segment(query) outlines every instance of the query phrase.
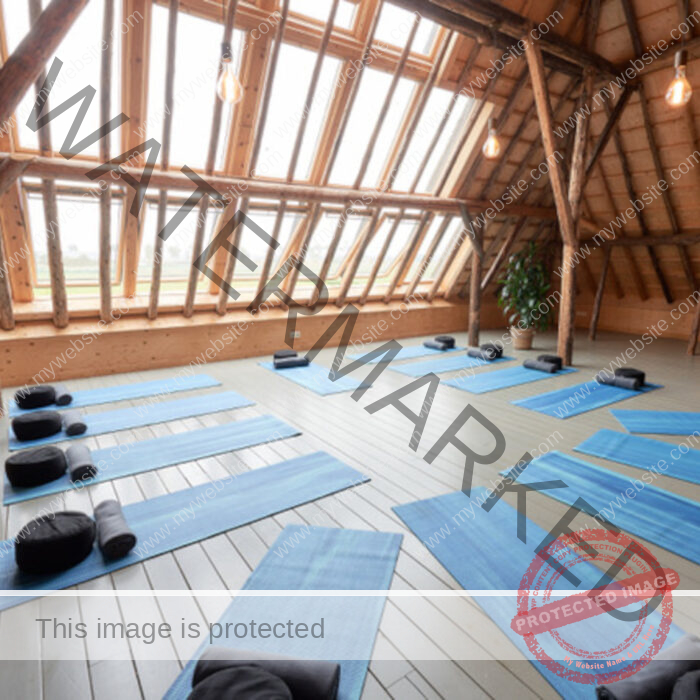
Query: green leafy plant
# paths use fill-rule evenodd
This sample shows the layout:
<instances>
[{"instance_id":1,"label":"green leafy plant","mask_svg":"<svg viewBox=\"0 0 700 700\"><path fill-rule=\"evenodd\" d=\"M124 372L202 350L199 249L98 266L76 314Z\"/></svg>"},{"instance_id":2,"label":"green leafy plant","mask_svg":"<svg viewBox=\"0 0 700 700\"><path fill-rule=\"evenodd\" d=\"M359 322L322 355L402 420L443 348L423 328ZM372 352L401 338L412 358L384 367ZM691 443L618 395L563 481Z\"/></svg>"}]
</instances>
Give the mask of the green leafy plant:
<instances>
[{"instance_id":1,"label":"green leafy plant","mask_svg":"<svg viewBox=\"0 0 700 700\"><path fill-rule=\"evenodd\" d=\"M530 242L527 246L509 258L503 278L498 281L501 286L498 296L498 305L509 315L508 322L511 327L518 324L521 329L531 328L542 331L548 327L551 315L537 310L542 303L546 303L547 293L550 288L549 277L542 254L534 242Z\"/></svg>"}]
</instances>

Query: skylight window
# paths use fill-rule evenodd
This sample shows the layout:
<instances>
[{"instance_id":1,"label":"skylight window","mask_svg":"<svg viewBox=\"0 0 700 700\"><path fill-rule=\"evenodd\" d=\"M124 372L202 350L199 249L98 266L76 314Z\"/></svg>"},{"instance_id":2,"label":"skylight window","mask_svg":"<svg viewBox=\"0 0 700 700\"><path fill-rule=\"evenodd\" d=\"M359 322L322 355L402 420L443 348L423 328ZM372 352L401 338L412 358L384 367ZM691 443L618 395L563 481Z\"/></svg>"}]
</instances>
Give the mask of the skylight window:
<instances>
[{"instance_id":1,"label":"skylight window","mask_svg":"<svg viewBox=\"0 0 700 700\"><path fill-rule=\"evenodd\" d=\"M102 28L104 8L104 2L89 2L79 15L55 53L47 63L47 72L56 57L64 64L49 96L49 108L53 109L89 85L97 90L75 141L79 141L100 128L100 66L102 54ZM28 32L30 27L28 3L15 1L2 3L8 52L12 53ZM119 114L121 103L120 49L121 39L120 27L122 10L121 0L115 1L111 90L111 117ZM16 112L18 140L21 148L39 150L38 134L25 125L33 109L37 91L33 84L21 102ZM59 151L78 112L78 106L74 106L50 122L52 150ZM81 156L99 156L99 140L81 151ZM118 127L111 134L113 155L117 155L120 131ZM44 8L48 3L44 0Z\"/></svg>"},{"instance_id":2,"label":"skylight window","mask_svg":"<svg viewBox=\"0 0 700 700\"><path fill-rule=\"evenodd\" d=\"M332 3L332 0L291 0L290 5L290 12L305 16L326 23L328 19ZM357 8L357 3L341 0L337 9L334 26L350 30L352 28L355 15Z\"/></svg>"},{"instance_id":3,"label":"skylight window","mask_svg":"<svg viewBox=\"0 0 700 700\"><path fill-rule=\"evenodd\" d=\"M405 47L414 21L415 13L402 9L385 1L382 6L381 12L375 33L376 40L401 48ZM430 55L437 33L438 25L422 17L411 47L411 52L426 55Z\"/></svg>"}]
</instances>

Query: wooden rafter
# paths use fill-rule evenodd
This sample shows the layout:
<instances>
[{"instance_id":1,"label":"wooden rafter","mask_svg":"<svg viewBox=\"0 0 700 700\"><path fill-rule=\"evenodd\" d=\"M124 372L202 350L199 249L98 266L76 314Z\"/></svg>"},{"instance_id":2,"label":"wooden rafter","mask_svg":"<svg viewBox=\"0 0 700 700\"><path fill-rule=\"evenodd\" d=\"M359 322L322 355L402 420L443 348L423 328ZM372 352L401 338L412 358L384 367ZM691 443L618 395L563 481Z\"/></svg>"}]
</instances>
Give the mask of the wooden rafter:
<instances>
[{"instance_id":1,"label":"wooden rafter","mask_svg":"<svg viewBox=\"0 0 700 700\"><path fill-rule=\"evenodd\" d=\"M40 77L44 73L45 65L54 53L89 0L52 0L44 11L40 5L32 12L34 18L30 30L0 70L0 124L5 125L9 120L33 82L44 84Z\"/></svg>"},{"instance_id":2,"label":"wooden rafter","mask_svg":"<svg viewBox=\"0 0 700 700\"><path fill-rule=\"evenodd\" d=\"M15 320L12 302L12 294L9 277L4 271L9 269L8 261L5 252L5 248L3 240L3 236L0 236L0 270L4 272L0 276L0 327L4 330L13 330L15 326Z\"/></svg>"},{"instance_id":3,"label":"wooden rafter","mask_svg":"<svg viewBox=\"0 0 700 700\"><path fill-rule=\"evenodd\" d=\"M431 223L433 216L430 212L426 212L422 217L406 247L404 253L400 258L392 278L385 292L383 299L386 304L390 302L396 289L401 283Z\"/></svg>"},{"instance_id":4,"label":"wooden rafter","mask_svg":"<svg viewBox=\"0 0 700 700\"><path fill-rule=\"evenodd\" d=\"M445 216L439 228L435 234L427 251L424 257L421 261L411 282L407 290L404 298L407 300L414 295L419 284L428 267L433 259L438 248L443 239L446 232L452 220L453 217Z\"/></svg>"}]
</instances>

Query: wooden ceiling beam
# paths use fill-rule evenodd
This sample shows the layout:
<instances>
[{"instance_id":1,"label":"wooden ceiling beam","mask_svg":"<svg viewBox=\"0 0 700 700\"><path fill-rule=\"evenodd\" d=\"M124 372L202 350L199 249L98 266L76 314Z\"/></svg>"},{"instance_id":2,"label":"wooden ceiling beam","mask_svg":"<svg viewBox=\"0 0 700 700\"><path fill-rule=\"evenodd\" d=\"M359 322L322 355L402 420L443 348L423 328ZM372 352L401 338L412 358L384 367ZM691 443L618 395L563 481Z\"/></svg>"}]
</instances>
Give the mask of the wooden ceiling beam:
<instances>
[{"instance_id":1,"label":"wooden ceiling beam","mask_svg":"<svg viewBox=\"0 0 700 700\"><path fill-rule=\"evenodd\" d=\"M395 4L412 11L419 13L428 19L468 35L487 45L492 45L505 50L513 49L524 36L530 32L533 22L529 19L487 0L429 0L395 0ZM573 76L580 76L584 68L590 68L605 75L612 77L617 74L616 66L602 56L581 47L552 32L541 35L538 41L544 53L543 62L548 67Z\"/></svg>"},{"instance_id":2,"label":"wooden ceiling beam","mask_svg":"<svg viewBox=\"0 0 700 700\"><path fill-rule=\"evenodd\" d=\"M8 122L32 83L36 82L42 90L38 80L44 71L47 62L55 52L86 5L89 0L52 0L45 10L38 9L39 13L31 24L30 30L4 64L0 70L0 125Z\"/></svg>"}]
</instances>

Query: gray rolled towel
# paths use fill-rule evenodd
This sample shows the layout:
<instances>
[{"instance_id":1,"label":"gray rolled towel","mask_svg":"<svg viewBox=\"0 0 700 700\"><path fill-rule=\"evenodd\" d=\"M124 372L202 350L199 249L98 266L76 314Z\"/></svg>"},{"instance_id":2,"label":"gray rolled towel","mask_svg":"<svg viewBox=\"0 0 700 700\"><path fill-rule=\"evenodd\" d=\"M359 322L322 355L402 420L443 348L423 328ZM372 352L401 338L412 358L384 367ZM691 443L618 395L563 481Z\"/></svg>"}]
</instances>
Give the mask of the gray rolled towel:
<instances>
[{"instance_id":1,"label":"gray rolled towel","mask_svg":"<svg viewBox=\"0 0 700 700\"><path fill-rule=\"evenodd\" d=\"M596 690L598 700L658 700L664 698L671 698L674 686L679 679L686 674L700 669L700 638L693 635L686 635L656 657L646 666L630 677L607 685L599 686Z\"/></svg>"},{"instance_id":2,"label":"gray rolled towel","mask_svg":"<svg viewBox=\"0 0 700 700\"><path fill-rule=\"evenodd\" d=\"M204 652L196 665L193 677L193 686L215 673L224 669L253 664L280 678L289 688L294 699L304 698L304 700L336 700L340 675L340 665L334 662L298 659L255 651L239 650L224 647L210 646Z\"/></svg>"},{"instance_id":3,"label":"gray rolled towel","mask_svg":"<svg viewBox=\"0 0 700 700\"><path fill-rule=\"evenodd\" d=\"M489 352L479 349L469 349L467 353L468 356L490 362L497 358L493 353Z\"/></svg>"},{"instance_id":4,"label":"gray rolled towel","mask_svg":"<svg viewBox=\"0 0 700 700\"><path fill-rule=\"evenodd\" d=\"M75 444L69 446L66 452L66 460L70 477L73 482L79 482L93 477L97 475L97 469L94 464L89 448L83 444Z\"/></svg>"},{"instance_id":5,"label":"gray rolled towel","mask_svg":"<svg viewBox=\"0 0 700 700\"><path fill-rule=\"evenodd\" d=\"M67 389L64 384L59 384L55 386L55 404L61 406L65 406L71 404L73 399L72 395Z\"/></svg>"},{"instance_id":6,"label":"gray rolled towel","mask_svg":"<svg viewBox=\"0 0 700 700\"><path fill-rule=\"evenodd\" d=\"M66 434L70 436L76 436L85 433L87 429L87 425L79 411L75 409L64 412L62 415L63 429Z\"/></svg>"},{"instance_id":7,"label":"gray rolled towel","mask_svg":"<svg viewBox=\"0 0 700 700\"><path fill-rule=\"evenodd\" d=\"M442 351L447 351L448 349L452 349L453 346L448 345L450 344L434 340L436 341L425 341L423 344L424 347L435 350Z\"/></svg>"},{"instance_id":8,"label":"gray rolled towel","mask_svg":"<svg viewBox=\"0 0 700 700\"><path fill-rule=\"evenodd\" d=\"M275 359L273 362L275 370L287 369L297 367L305 367L309 365L309 361L303 357L286 357L288 358Z\"/></svg>"},{"instance_id":9,"label":"gray rolled towel","mask_svg":"<svg viewBox=\"0 0 700 700\"><path fill-rule=\"evenodd\" d=\"M557 366L553 363L545 362L537 360L527 360L523 362L523 366L526 368L552 374L557 372Z\"/></svg>"},{"instance_id":10,"label":"gray rolled towel","mask_svg":"<svg viewBox=\"0 0 700 700\"><path fill-rule=\"evenodd\" d=\"M596 380L598 383L636 391L638 391L641 387L639 380L635 378L612 375L606 371L601 371L596 376Z\"/></svg>"},{"instance_id":11,"label":"gray rolled towel","mask_svg":"<svg viewBox=\"0 0 700 700\"><path fill-rule=\"evenodd\" d=\"M106 559L117 559L126 556L136 544L137 538L129 527L120 505L116 500L110 499L102 502L95 507L94 515L97 527L97 538L99 546Z\"/></svg>"}]
</instances>

